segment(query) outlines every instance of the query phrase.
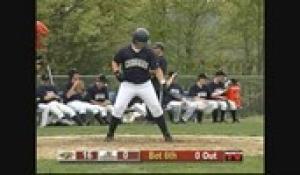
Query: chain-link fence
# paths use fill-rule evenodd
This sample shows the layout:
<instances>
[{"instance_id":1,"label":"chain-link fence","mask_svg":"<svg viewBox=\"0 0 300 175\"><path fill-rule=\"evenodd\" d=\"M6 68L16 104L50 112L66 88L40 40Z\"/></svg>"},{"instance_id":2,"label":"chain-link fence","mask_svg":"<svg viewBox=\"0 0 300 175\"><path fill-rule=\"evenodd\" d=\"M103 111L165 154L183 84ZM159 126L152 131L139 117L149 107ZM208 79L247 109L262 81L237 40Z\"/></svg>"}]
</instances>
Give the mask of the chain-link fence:
<instances>
[{"instance_id":1,"label":"chain-link fence","mask_svg":"<svg viewBox=\"0 0 300 175\"><path fill-rule=\"evenodd\" d=\"M229 75L228 78L235 78L239 80L241 85L243 109L240 111L240 115L243 117L255 115L263 115L264 111L264 76L248 75ZM184 90L188 91L189 87L195 83L196 77L195 75L178 75L177 81L184 89ZM63 90L68 80L68 75L53 75L53 79L56 86L59 90ZM109 82L109 88L111 92L116 92L119 85L118 81L116 79L113 75L107 75ZM81 75L82 78L87 86L93 83L97 75ZM37 85L40 83L37 81ZM211 77L213 76L208 76Z\"/></svg>"}]
</instances>

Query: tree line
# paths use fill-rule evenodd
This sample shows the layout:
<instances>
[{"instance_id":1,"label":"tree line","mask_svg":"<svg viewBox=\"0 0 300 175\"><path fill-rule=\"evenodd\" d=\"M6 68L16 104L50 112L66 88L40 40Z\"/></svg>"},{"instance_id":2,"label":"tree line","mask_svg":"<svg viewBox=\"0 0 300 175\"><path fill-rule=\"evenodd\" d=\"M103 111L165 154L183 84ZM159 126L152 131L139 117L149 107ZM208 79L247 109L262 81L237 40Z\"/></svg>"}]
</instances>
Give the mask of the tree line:
<instances>
[{"instance_id":1,"label":"tree line","mask_svg":"<svg viewBox=\"0 0 300 175\"><path fill-rule=\"evenodd\" d=\"M111 73L110 64L114 55L119 48L130 42L133 30L138 27L144 27L148 29L151 35L150 44L157 41L163 42L166 48L165 55L169 64L169 70L176 70L183 74L197 74L202 71L211 74L217 69L222 69L230 74L243 75L262 75L264 71L264 0L37 0L37 19L42 21L49 27L50 33L45 42L48 47L46 57L52 68L54 74L66 74L70 68L75 67L83 74Z\"/></svg>"}]
</instances>

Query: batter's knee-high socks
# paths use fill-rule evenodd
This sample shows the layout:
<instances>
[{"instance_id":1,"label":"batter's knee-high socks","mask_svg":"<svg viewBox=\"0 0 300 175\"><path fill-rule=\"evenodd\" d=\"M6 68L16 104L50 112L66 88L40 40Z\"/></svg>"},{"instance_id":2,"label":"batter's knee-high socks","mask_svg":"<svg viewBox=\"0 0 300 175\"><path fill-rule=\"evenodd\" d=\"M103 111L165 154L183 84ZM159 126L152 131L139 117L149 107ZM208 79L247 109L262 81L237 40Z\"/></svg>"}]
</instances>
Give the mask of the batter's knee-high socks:
<instances>
[{"instance_id":1,"label":"batter's knee-high socks","mask_svg":"<svg viewBox=\"0 0 300 175\"><path fill-rule=\"evenodd\" d=\"M220 122L224 122L225 120L225 113L226 111L225 110L221 110L221 118Z\"/></svg>"},{"instance_id":2,"label":"batter's knee-high socks","mask_svg":"<svg viewBox=\"0 0 300 175\"><path fill-rule=\"evenodd\" d=\"M213 110L212 114L212 118L214 123L217 122L218 116L218 109L214 109L216 110Z\"/></svg>"},{"instance_id":3,"label":"batter's knee-high socks","mask_svg":"<svg viewBox=\"0 0 300 175\"><path fill-rule=\"evenodd\" d=\"M146 107L146 109L147 113L145 117L147 121L151 121L150 122L154 121L154 118L151 113L148 107Z\"/></svg>"},{"instance_id":4,"label":"batter's knee-high socks","mask_svg":"<svg viewBox=\"0 0 300 175\"><path fill-rule=\"evenodd\" d=\"M119 118L117 118L113 116L112 117L111 121L109 125L109 129L107 135L107 137L114 137L114 134L117 127L121 122L121 119Z\"/></svg>"},{"instance_id":5,"label":"batter's knee-high socks","mask_svg":"<svg viewBox=\"0 0 300 175\"><path fill-rule=\"evenodd\" d=\"M155 121L159 127L161 131L165 138L166 137L170 137L170 133L169 132L164 118L162 114L160 117L154 118Z\"/></svg>"}]
</instances>

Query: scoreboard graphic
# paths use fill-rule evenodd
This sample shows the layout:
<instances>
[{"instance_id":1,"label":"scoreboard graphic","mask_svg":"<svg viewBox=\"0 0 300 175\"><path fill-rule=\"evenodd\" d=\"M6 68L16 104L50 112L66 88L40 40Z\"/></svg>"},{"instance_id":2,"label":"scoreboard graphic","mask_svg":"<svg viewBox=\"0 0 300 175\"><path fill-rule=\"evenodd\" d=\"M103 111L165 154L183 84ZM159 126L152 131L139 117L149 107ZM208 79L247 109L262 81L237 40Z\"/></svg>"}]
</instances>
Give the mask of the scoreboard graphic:
<instances>
[{"instance_id":1,"label":"scoreboard graphic","mask_svg":"<svg viewBox=\"0 0 300 175\"><path fill-rule=\"evenodd\" d=\"M239 162L243 161L243 152L240 150L229 150L225 151L207 150L78 150L74 151L58 151L57 158L58 162L76 162L80 161L87 162Z\"/></svg>"}]
</instances>

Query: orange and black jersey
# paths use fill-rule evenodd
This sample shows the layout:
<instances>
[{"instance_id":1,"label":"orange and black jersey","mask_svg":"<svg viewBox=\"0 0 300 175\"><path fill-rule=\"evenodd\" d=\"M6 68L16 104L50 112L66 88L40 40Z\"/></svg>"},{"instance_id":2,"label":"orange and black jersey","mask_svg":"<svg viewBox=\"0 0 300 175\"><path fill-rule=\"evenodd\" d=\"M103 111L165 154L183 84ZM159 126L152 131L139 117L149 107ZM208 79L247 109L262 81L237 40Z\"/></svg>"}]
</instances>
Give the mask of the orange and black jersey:
<instances>
[{"instance_id":1,"label":"orange and black jersey","mask_svg":"<svg viewBox=\"0 0 300 175\"><path fill-rule=\"evenodd\" d=\"M226 95L227 99L233 101L236 105L237 107L241 107L241 89L239 85L230 85L227 90Z\"/></svg>"}]
</instances>

